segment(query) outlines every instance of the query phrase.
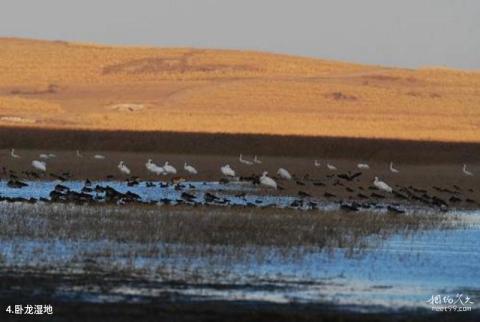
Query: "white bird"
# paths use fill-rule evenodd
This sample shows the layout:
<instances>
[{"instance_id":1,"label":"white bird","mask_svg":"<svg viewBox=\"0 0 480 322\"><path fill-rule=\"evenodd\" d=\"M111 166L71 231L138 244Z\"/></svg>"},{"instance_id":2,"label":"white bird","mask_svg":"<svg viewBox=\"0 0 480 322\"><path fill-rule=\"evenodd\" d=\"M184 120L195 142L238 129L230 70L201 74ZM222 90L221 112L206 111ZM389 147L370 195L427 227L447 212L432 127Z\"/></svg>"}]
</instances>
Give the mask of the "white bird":
<instances>
[{"instance_id":1,"label":"white bird","mask_svg":"<svg viewBox=\"0 0 480 322\"><path fill-rule=\"evenodd\" d=\"M15 153L15 149L11 149L11 153L10 154L12 158L21 158L21 156Z\"/></svg>"},{"instance_id":2,"label":"white bird","mask_svg":"<svg viewBox=\"0 0 480 322\"><path fill-rule=\"evenodd\" d=\"M193 166L189 165L185 162L184 163L184 170L191 174L197 174L198 172Z\"/></svg>"},{"instance_id":3,"label":"white bird","mask_svg":"<svg viewBox=\"0 0 480 322\"><path fill-rule=\"evenodd\" d=\"M45 159L55 158L56 156L56 155L51 153L47 154L42 153L42 154L39 155L40 158Z\"/></svg>"},{"instance_id":4,"label":"white bird","mask_svg":"<svg viewBox=\"0 0 480 322\"><path fill-rule=\"evenodd\" d=\"M262 161L258 159L256 155L255 154L253 161L254 163L258 164L262 164Z\"/></svg>"},{"instance_id":5,"label":"white bird","mask_svg":"<svg viewBox=\"0 0 480 322\"><path fill-rule=\"evenodd\" d=\"M398 173L401 172L397 169L393 167L393 162L390 162L390 166L389 167L391 172L394 173Z\"/></svg>"},{"instance_id":6,"label":"white bird","mask_svg":"<svg viewBox=\"0 0 480 322\"><path fill-rule=\"evenodd\" d=\"M314 166L316 167L320 167L321 165L321 164L318 160L314 160Z\"/></svg>"},{"instance_id":7,"label":"white bird","mask_svg":"<svg viewBox=\"0 0 480 322\"><path fill-rule=\"evenodd\" d=\"M467 176L472 176L474 175L471 171L467 170L467 166L468 165L464 164L463 169L463 173Z\"/></svg>"},{"instance_id":8,"label":"white bird","mask_svg":"<svg viewBox=\"0 0 480 322\"><path fill-rule=\"evenodd\" d=\"M231 177L235 177L235 171L231 168L229 164L226 165L221 167L221 171L224 176Z\"/></svg>"},{"instance_id":9,"label":"white bird","mask_svg":"<svg viewBox=\"0 0 480 322\"><path fill-rule=\"evenodd\" d=\"M80 158L83 157L83 156L78 149L77 151L76 149L76 156Z\"/></svg>"},{"instance_id":10,"label":"white bird","mask_svg":"<svg viewBox=\"0 0 480 322\"><path fill-rule=\"evenodd\" d=\"M360 169L370 169L369 165L365 163L360 163L356 165L358 166L357 167Z\"/></svg>"},{"instance_id":11,"label":"white bird","mask_svg":"<svg viewBox=\"0 0 480 322\"><path fill-rule=\"evenodd\" d=\"M337 169L334 165L327 163L327 168L332 171L336 171Z\"/></svg>"},{"instance_id":12,"label":"white bird","mask_svg":"<svg viewBox=\"0 0 480 322\"><path fill-rule=\"evenodd\" d=\"M120 161L118 165L118 169L121 170L119 171L127 175L130 175L131 172L129 168L125 165L124 161Z\"/></svg>"},{"instance_id":13,"label":"white bird","mask_svg":"<svg viewBox=\"0 0 480 322\"><path fill-rule=\"evenodd\" d=\"M243 159L242 153L241 155L240 153L239 160L240 162L247 165L253 165L253 163L254 162L250 161Z\"/></svg>"},{"instance_id":14,"label":"white bird","mask_svg":"<svg viewBox=\"0 0 480 322\"><path fill-rule=\"evenodd\" d=\"M33 160L32 162L32 166L36 169L44 172L46 171L46 163L43 161Z\"/></svg>"},{"instance_id":15,"label":"white bird","mask_svg":"<svg viewBox=\"0 0 480 322\"><path fill-rule=\"evenodd\" d=\"M277 183L271 178L267 176L268 172L266 171L265 171L260 178L260 182L262 185L276 189L277 189Z\"/></svg>"},{"instance_id":16,"label":"white bird","mask_svg":"<svg viewBox=\"0 0 480 322\"><path fill-rule=\"evenodd\" d=\"M391 193L393 190L389 185L382 181L380 181L378 177L375 177L374 183L373 183L375 187L376 187L381 190L384 191Z\"/></svg>"},{"instance_id":17,"label":"white bird","mask_svg":"<svg viewBox=\"0 0 480 322\"><path fill-rule=\"evenodd\" d=\"M168 175L168 173L172 174L176 174L177 172L176 168L170 165L168 161L166 161L163 167L163 168Z\"/></svg>"},{"instance_id":18,"label":"white bird","mask_svg":"<svg viewBox=\"0 0 480 322\"><path fill-rule=\"evenodd\" d=\"M165 172L164 168L161 167L152 162L151 158L150 160L149 158L145 165L148 171L155 173L153 174L159 175Z\"/></svg>"},{"instance_id":19,"label":"white bird","mask_svg":"<svg viewBox=\"0 0 480 322\"><path fill-rule=\"evenodd\" d=\"M282 178L287 180L291 180L292 178L291 174L285 169L283 168L279 168L277 172L278 175Z\"/></svg>"},{"instance_id":20,"label":"white bird","mask_svg":"<svg viewBox=\"0 0 480 322\"><path fill-rule=\"evenodd\" d=\"M105 156L98 154L96 154L92 157L95 159L105 159Z\"/></svg>"}]
</instances>

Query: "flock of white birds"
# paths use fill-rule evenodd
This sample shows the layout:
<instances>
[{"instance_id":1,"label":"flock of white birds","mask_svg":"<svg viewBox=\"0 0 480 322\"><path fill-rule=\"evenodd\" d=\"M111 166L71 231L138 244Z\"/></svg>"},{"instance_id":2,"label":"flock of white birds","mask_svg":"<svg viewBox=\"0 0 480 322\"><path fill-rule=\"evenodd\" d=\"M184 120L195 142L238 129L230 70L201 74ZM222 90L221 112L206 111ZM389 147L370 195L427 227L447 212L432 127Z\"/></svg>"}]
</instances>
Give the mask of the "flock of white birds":
<instances>
[{"instance_id":1,"label":"flock of white birds","mask_svg":"<svg viewBox=\"0 0 480 322\"><path fill-rule=\"evenodd\" d=\"M158 175L173 175L177 174L177 169L166 161L163 166L155 164L151 158L144 164L148 171ZM54 158L57 156L51 153L47 154L43 153L39 155L40 160L33 160L31 164L36 169L43 172L47 171L47 165L45 160ZM268 176L268 172L265 170L259 180L262 185L270 188L277 189L277 184L275 180ZM373 184L379 189L386 192L390 193L394 190L388 184L375 177ZM221 173L226 177L235 178L237 173L228 163L220 168ZM262 164L262 161L255 155L252 161L245 159L241 153L239 157L239 162L246 165ZM282 179L287 180L291 180L292 176L286 168L278 168L277 175ZM124 161L120 161L117 167L122 174L129 175L132 173ZM185 161L183 169L192 176L198 174L197 169ZM475 175L468 169L465 163L462 169L463 174L467 176ZM401 173L398 169L394 167L393 162L390 162L389 169L392 173ZM360 163L356 166L360 169L371 169L367 163ZM15 151L15 149L11 149L11 157L15 159L22 158ZM326 163L327 170L336 171L337 169L333 164ZM105 155L95 154L92 158L100 160L105 159ZM322 163L314 159L314 167L322 167ZM82 158L83 156L78 149L76 152L77 157Z\"/></svg>"}]
</instances>

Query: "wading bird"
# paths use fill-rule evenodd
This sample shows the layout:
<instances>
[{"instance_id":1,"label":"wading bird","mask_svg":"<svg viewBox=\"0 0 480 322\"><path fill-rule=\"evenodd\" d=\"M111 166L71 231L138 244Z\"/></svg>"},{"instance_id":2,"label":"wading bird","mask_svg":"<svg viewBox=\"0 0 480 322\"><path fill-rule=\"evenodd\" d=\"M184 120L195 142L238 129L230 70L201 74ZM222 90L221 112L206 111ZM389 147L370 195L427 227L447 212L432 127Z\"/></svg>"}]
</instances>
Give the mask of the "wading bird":
<instances>
[{"instance_id":1,"label":"wading bird","mask_svg":"<svg viewBox=\"0 0 480 322\"><path fill-rule=\"evenodd\" d=\"M105 156L98 154L96 154L92 157L95 159L105 159Z\"/></svg>"},{"instance_id":2,"label":"wading bird","mask_svg":"<svg viewBox=\"0 0 480 322\"><path fill-rule=\"evenodd\" d=\"M321 164L318 160L314 160L314 166L316 167L320 167L321 165Z\"/></svg>"},{"instance_id":3,"label":"wading bird","mask_svg":"<svg viewBox=\"0 0 480 322\"><path fill-rule=\"evenodd\" d=\"M76 149L76 156L80 158L83 157L83 156L78 149L77 151Z\"/></svg>"},{"instance_id":4,"label":"wading bird","mask_svg":"<svg viewBox=\"0 0 480 322\"><path fill-rule=\"evenodd\" d=\"M467 171L467 166L468 165L464 164L463 169L463 173L467 176L473 176L474 174L468 170Z\"/></svg>"},{"instance_id":5,"label":"wading bird","mask_svg":"<svg viewBox=\"0 0 480 322\"><path fill-rule=\"evenodd\" d=\"M243 159L242 153L241 155L240 153L239 160L240 162L247 165L253 165L253 163L254 162L250 161Z\"/></svg>"},{"instance_id":6,"label":"wading bird","mask_svg":"<svg viewBox=\"0 0 480 322\"><path fill-rule=\"evenodd\" d=\"M148 159L148 160L145 165L148 171L149 171L157 175L159 175L165 172L164 168L161 167L152 162L152 159Z\"/></svg>"},{"instance_id":7,"label":"wading bird","mask_svg":"<svg viewBox=\"0 0 480 322\"><path fill-rule=\"evenodd\" d=\"M392 173L398 173L401 172L397 169L393 167L393 162L390 162L390 164L389 168Z\"/></svg>"},{"instance_id":8,"label":"wading bird","mask_svg":"<svg viewBox=\"0 0 480 322\"><path fill-rule=\"evenodd\" d=\"M370 168L368 164L364 163L359 163L358 165L357 163L357 167L360 169L368 169Z\"/></svg>"},{"instance_id":9,"label":"wading bird","mask_svg":"<svg viewBox=\"0 0 480 322\"><path fill-rule=\"evenodd\" d=\"M333 165L328 163L327 166L328 169L332 171L336 171L338 169Z\"/></svg>"},{"instance_id":10,"label":"wading bird","mask_svg":"<svg viewBox=\"0 0 480 322\"><path fill-rule=\"evenodd\" d=\"M118 168L123 174L130 175L131 172L129 168L125 165L124 161L120 161L118 165Z\"/></svg>"},{"instance_id":11,"label":"wading bird","mask_svg":"<svg viewBox=\"0 0 480 322\"><path fill-rule=\"evenodd\" d=\"M21 158L20 155L19 155L15 153L15 149L11 149L11 153L10 154L12 158Z\"/></svg>"},{"instance_id":12,"label":"wading bird","mask_svg":"<svg viewBox=\"0 0 480 322\"><path fill-rule=\"evenodd\" d=\"M221 171L224 176L231 177L235 177L235 171L231 168L229 164L226 165L221 167Z\"/></svg>"},{"instance_id":13,"label":"wading bird","mask_svg":"<svg viewBox=\"0 0 480 322\"><path fill-rule=\"evenodd\" d=\"M33 160L32 162L32 166L36 169L44 172L46 171L46 163L43 161Z\"/></svg>"},{"instance_id":14,"label":"wading bird","mask_svg":"<svg viewBox=\"0 0 480 322\"><path fill-rule=\"evenodd\" d=\"M191 174L196 174L199 172L192 166L187 164L187 162L184 162L184 170Z\"/></svg>"},{"instance_id":15,"label":"wading bird","mask_svg":"<svg viewBox=\"0 0 480 322\"><path fill-rule=\"evenodd\" d=\"M382 181L380 181L378 177L375 177L374 183L373 183L375 187L376 187L380 190L387 192L392 193L393 190L389 185Z\"/></svg>"},{"instance_id":16,"label":"wading bird","mask_svg":"<svg viewBox=\"0 0 480 322\"><path fill-rule=\"evenodd\" d=\"M258 164L262 164L262 161L258 159L256 155L255 154L253 161L254 163Z\"/></svg>"},{"instance_id":17,"label":"wading bird","mask_svg":"<svg viewBox=\"0 0 480 322\"><path fill-rule=\"evenodd\" d=\"M163 167L163 168L167 174L176 174L177 172L176 168L170 165L168 161L166 161Z\"/></svg>"},{"instance_id":18,"label":"wading bird","mask_svg":"<svg viewBox=\"0 0 480 322\"><path fill-rule=\"evenodd\" d=\"M260 183L265 186L275 189L277 189L277 183L271 178L267 176L268 174L267 170L266 172L265 170L260 178Z\"/></svg>"},{"instance_id":19,"label":"wading bird","mask_svg":"<svg viewBox=\"0 0 480 322\"><path fill-rule=\"evenodd\" d=\"M285 169L283 168L279 168L277 172L277 173L282 179L291 180L292 178L291 174Z\"/></svg>"},{"instance_id":20,"label":"wading bird","mask_svg":"<svg viewBox=\"0 0 480 322\"><path fill-rule=\"evenodd\" d=\"M40 154L39 157L43 159L48 159L49 158L47 154Z\"/></svg>"}]
</instances>

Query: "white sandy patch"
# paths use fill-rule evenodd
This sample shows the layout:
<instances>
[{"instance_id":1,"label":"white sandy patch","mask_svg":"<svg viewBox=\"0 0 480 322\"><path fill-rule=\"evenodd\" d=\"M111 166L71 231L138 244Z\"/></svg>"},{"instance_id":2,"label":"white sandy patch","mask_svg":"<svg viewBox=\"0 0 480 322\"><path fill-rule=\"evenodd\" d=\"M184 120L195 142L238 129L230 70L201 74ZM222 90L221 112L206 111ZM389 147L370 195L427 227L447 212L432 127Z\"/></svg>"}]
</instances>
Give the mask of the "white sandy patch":
<instances>
[{"instance_id":1,"label":"white sandy patch","mask_svg":"<svg viewBox=\"0 0 480 322\"><path fill-rule=\"evenodd\" d=\"M143 104L127 103L121 103L123 104L118 104L107 106L107 109L122 112L136 112L141 110L145 108L145 105Z\"/></svg>"},{"instance_id":2,"label":"white sandy patch","mask_svg":"<svg viewBox=\"0 0 480 322\"><path fill-rule=\"evenodd\" d=\"M19 117L17 116L2 116L4 117L0 117L0 121L5 122L13 123L32 124L36 122L36 120L35 119Z\"/></svg>"}]
</instances>

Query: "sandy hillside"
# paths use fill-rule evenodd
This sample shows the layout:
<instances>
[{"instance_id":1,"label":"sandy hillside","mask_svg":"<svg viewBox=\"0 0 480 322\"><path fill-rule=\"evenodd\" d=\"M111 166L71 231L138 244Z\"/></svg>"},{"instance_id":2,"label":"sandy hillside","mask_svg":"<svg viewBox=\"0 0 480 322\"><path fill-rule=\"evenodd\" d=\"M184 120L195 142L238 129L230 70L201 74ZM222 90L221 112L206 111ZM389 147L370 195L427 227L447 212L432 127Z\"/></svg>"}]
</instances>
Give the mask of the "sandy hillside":
<instances>
[{"instance_id":1,"label":"sandy hillside","mask_svg":"<svg viewBox=\"0 0 480 322\"><path fill-rule=\"evenodd\" d=\"M476 142L480 142L480 73L434 68L414 70L386 68L255 52L188 49L167 49L140 47L115 47L86 44L0 38L0 126L26 126L48 128L102 129L244 133L296 135L365 137Z\"/></svg>"}]
</instances>

